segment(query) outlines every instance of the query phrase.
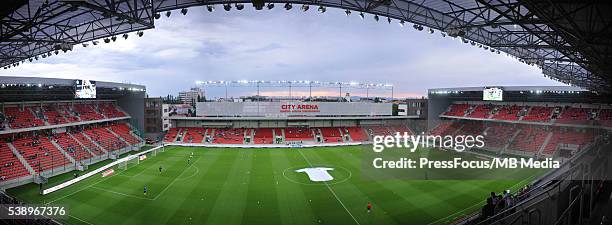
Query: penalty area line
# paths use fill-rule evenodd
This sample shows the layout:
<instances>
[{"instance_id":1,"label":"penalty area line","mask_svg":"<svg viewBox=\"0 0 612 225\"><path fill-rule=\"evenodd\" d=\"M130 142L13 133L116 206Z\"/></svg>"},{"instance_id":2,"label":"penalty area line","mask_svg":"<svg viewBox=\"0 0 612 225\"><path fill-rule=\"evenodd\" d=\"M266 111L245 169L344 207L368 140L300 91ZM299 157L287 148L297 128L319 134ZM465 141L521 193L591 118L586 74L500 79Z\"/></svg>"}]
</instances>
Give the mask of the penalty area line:
<instances>
[{"instance_id":1,"label":"penalty area line","mask_svg":"<svg viewBox=\"0 0 612 225\"><path fill-rule=\"evenodd\" d=\"M93 223L88 222L82 219L72 215L69 215L69 217L71 217L75 219L80 221L89 225L93 225Z\"/></svg>"},{"instance_id":2,"label":"penalty area line","mask_svg":"<svg viewBox=\"0 0 612 225\"><path fill-rule=\"evenodd\" d=\"M353 215L348 209L345 205L339 198L335 192L330 186L327 182L324 182L325 185L335 198L342 206L345 210L347 212L357 225L361 225L360 224ZM298 151L304 159L309 165L310 167L314 167L301 151L299 148Z\"/></svg>"}]
</instances>

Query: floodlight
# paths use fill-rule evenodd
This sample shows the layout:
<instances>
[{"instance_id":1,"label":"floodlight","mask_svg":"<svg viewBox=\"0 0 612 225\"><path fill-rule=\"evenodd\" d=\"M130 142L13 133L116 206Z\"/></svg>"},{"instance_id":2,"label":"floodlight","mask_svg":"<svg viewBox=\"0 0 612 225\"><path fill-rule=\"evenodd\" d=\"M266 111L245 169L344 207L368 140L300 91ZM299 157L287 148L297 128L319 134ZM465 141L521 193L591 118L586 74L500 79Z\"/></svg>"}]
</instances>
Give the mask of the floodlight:
<instances>
[{"instance_id":1,"label":"floodlight","mask_svg":"<svg viewBox=\"0 0 612 225\"><path fill-rule=\"evenodd\" d=\"M318 11L321 13L325 13L326 12L326 8L323 6L319 6Z\"/></svg>"},{"instance_id":2,"label":"floodlight","mask_svg":"<svg viewBox=\"0 0 612 225\"><path fill-rule=\"evenodd\" d=\"M244 5L240 3L236 3L235 6L237 10L241 10L244 9Z\"/></svg>"}]
</instances>

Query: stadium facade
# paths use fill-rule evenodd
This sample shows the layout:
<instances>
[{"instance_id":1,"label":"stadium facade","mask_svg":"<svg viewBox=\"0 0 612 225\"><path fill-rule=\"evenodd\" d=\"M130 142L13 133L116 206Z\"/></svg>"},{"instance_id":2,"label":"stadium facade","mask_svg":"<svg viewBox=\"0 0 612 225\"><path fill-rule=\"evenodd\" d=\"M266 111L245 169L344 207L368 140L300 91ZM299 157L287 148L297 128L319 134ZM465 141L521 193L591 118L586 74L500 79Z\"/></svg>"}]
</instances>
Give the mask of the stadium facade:
<instances>
[{"instance_id":1,"label":"stadium facade","mask_svg":"<svg viewBox=\"0 0 612 225\"><path fill-rule=\"evenodd\" d=\"M416 115L399 115L393 112L393 103L347 102L321 102L278 100L279 101L233 102L197 102L196 107L196 117L188 117L176 115L169 117L171 128L169 133L164 141L193 144L258 145L270 144L275 147L281 147L296 143L313 145L325 143L330 144L352 144L367 141L371 138L365 132L376 133L381 127L390 126L395 127L400 131L409 131L405 124L409 118L420 118ZM385 128L383 132L388 133L393 132Z\"/></svg>"}]
</instances>

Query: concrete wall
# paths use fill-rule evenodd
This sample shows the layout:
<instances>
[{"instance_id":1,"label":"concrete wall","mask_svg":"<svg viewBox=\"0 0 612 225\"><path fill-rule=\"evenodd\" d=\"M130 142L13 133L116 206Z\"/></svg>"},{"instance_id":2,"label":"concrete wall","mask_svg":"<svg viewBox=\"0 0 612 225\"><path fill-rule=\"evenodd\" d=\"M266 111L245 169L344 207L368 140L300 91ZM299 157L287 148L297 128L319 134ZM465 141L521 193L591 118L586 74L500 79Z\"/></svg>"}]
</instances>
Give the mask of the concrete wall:
<instances>
[{"instance_id":1,"label":"concrete wall","mask_svg":"<svg viewBox=\"0 0 612 225\"><path fill-rule=\"evenodd\" d=\"M427 119L428 117L427 124L427 129L430 130L434 128L439 123L440 119L439 115L446 111L452 102L450 98L433 95L430 94L428 97L429 100L427 114L428 112Z\"/></svg>"},{"instance_id":2,"label":"concrete wall","mask_svg":"<svg viewBox=\"0 0 612 225\"><path fill-rule=\"evenodd\" d=\"M129 122L139 130L139 131L144 132L144 104L145 92L132 92L125 95L117 99L117 104L124 110L132 117L132 121Z\"/></svg>"}]
</instances>

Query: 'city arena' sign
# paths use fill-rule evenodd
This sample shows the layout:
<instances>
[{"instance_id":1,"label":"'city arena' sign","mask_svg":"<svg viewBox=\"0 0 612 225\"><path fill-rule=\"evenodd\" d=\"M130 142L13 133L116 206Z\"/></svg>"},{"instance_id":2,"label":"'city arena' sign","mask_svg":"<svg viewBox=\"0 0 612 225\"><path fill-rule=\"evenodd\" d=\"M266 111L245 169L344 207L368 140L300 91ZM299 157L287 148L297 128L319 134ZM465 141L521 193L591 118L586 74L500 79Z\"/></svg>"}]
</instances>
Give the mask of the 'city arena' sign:
<instances>
[{"instance_id":1,"label":"'city arena' sign","mask_svg":"<svg viewBox=\"0 0 612 225\"><path fill-rule=\"evenodd\" d=\"M320 112L317 104L282 104L281 107L280 111L281 113L286 112Z\"/></svg>"}]
</instances>

